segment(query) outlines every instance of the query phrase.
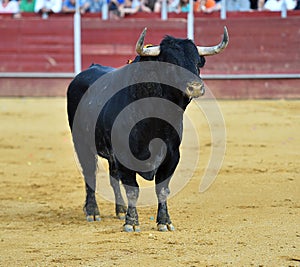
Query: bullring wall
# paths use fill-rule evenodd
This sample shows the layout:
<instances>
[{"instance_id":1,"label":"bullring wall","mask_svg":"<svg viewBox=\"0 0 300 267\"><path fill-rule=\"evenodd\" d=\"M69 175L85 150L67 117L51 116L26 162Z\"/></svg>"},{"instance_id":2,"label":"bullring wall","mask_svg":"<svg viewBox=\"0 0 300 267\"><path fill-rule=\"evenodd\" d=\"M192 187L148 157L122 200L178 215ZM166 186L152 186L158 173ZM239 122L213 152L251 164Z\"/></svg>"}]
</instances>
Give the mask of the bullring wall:
<instances>
[{"instance_id":1,"label":"bullring wall","mask_svg":"<svg viewBox=\"0 0 300 267\"><path fill-rule=\"evenodd\" d=\"M206 58L206 65L201 74L208 76L215 74L300 74L300 12L292 11L285 20L276 12L227 13L227 20L221 20L218 13L208 15L196 14L195 21L195 44L206 46L217 44L221 39L224 25L228 28L230 39L229 45L222 54ZM27 14L17 21L9 16L2 16L0 27L0 73L16 72L20 73L25 72L67 73L74 73L73 22L73 15L59 15L51 16L47 21L34 14ZM170 15L168 21L161 21L159 14L139 14L119 20L102 21L99 16L89 14L82 17L82 69L87 68L92 62L118 67L126 64L127 60L135 57L135 43L141 31L145 26L148 30L145 43L158 44L165 34L185 38L187 25L186 14ZM217 79L211 78L206 80L206 84L217 97L222 98L300 98L300 79L265 79L261 78L253 79ZM50 78L32 78L0 77L0 96L64 96L68 85L73 77L63 78L56 77Z\"/></svg>"}]
</instances>

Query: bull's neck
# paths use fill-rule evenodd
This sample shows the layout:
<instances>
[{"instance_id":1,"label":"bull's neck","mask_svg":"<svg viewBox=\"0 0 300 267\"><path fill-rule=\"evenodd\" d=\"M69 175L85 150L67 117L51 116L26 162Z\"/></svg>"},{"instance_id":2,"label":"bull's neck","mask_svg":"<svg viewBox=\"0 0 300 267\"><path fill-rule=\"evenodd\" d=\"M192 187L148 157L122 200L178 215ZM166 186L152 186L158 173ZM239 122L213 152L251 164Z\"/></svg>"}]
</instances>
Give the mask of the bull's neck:
<instances>
[{"instance_id":1,"label":"bull's neck","mask_svg":"<svg viewBox=\"0 0 300 267\"><path fill-rule=\"evenodd\" d=\"M182 91L178 90L174 90L174 88L172 88L172 93L170 93L164 94L164 98L165 98L171 101L175 104L181 109L182 109L184 112L191 100L190 98L185 95ZM170 88L169 88L166 90L170 90Z\"/></svg>"}]
</instances>

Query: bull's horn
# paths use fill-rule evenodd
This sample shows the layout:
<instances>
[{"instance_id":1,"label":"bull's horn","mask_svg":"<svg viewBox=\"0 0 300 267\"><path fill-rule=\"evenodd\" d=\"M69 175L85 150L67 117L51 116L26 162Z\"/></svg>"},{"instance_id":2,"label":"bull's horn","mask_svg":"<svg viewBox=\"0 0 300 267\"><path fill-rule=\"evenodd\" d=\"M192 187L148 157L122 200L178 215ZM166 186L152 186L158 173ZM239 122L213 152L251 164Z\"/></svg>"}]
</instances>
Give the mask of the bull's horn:
<instances>
[{"instance_id":1,"label":"bull's horn","mask_svg":"<svg viewBox=\"0 0 300 267\"><path fill-rule=\"evenodd\" d=\"M146 47L144 47L144 41L147 29L148 28L144 28L144 29L139 38L136 44L136 52L141 56L158 56L160 52L160 46Z\"/></svg>"},{"instance_id":2,"label":"bull's horn","mask_svg":"<svg viewBox=\"0 0 300 267\"><path fill-rule=\"evenodd\" d=\"M197 46L198 52L200 56L206 56L215 55L221 52L221 51L225 49L228 44L229 40L228 32L226 27L225 25L224 30L223 38L222 40L218 45L209 47L203 47Z\"/></svg>"}]
</instances>

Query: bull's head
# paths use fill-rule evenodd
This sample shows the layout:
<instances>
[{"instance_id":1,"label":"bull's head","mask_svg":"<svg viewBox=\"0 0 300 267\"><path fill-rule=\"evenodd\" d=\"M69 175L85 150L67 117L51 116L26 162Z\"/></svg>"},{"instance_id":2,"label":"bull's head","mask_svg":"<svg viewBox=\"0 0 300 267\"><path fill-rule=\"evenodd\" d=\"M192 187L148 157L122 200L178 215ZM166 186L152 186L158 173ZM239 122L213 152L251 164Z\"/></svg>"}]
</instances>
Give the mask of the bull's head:
<instances>
[{"instance_id":1,"label":"bull's head","mask_svg":"<svg viewBox=\"0 0 300 267\"><path fill-rule=\"evenodd\" d=\"M196 46L193 44L195 56L196 57L198 51L198 55L199 60L196 64L196 69L191 66L188 67L184 66L180 66L187 68L195 74L200 75L199 68L203 66L205 61L203 57L205 56L209 56L218 54L225 49L228 44L229 40L228 32L226 27L224 27L224 32L222 40L218 45L212 46L210 47ZM160 50L162 49L160 45L156 46L144 47L144 41L146 33L147 28L145 28L141 34L137 42L136 47L136 52L142 57L155 57L160 55L162 51ZM199 76L199 79L188 82L186 88L186 94L191 98L199 97L203 95L205 91L205 87L203 81Z\"/></svg>"}]
</instances>

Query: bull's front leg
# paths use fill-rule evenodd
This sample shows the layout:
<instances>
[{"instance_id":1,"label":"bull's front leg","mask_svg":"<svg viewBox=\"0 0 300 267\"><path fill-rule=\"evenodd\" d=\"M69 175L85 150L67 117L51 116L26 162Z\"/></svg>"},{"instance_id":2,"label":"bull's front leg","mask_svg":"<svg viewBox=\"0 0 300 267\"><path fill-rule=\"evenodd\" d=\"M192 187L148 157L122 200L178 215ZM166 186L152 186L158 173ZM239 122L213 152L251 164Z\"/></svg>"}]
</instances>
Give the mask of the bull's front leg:
<instances>
[{"instance_id":1,"label":"bull's front leg","mask_svg":"<svg viewBox=\"0 0 300 267\"><path fill-rule=\"evenodd\" d=\"M179 161L180 154L178 150L171 153L169 152L163 164L159 168L156 174L155 180L156 186L156 193L158 201L157 219L156 219L158 230L163 232L168 231L174 231L175 229L171 221L170 216L168 212L167 199L170 193L169 187L169 183Z\"/></svg>"},{"instance_id":2,"label":"bull's front leg","mask_svg":"<svg viewBox=\"0 0 300 267\"><path fill-rule=\"evenodd\" d=\"M169 230L170 231L174 231L175 229L171 221L170 216L168 212L167 199L170 193L169 186L168 188L169 181L165 181L162 183L156 184L156 191L158 202L158 206L157 217L156 221L158 230L164 232Z\"/></svg>"},{"instance_id":3,"label":"bull's front leg","mask_svg":"<svg viewBox=\"0 0 300 267\"><path fill-rule=\"evenodd\" d=\"M135 174L133 175L128 175L128 173L123 175L125 175L125 176L122 180L123 183L126 191L127 201L128 199L128 205L127 212L125 218L124 231L129 232L140 232L139 220L138 215L137 208L136 208L139 195L139 186L136 180Z\"/></svg>"},{"instance_id":4,"label":"bull's front leg","mask_svg":"<svg viewBox=\"0 0 300 267\"><path fill-rule=\"evenodd\" d=\"M115 211L117 218L119 218L121 220L125 219L125 216L127 208L124 201L121 191L120 186L120 181L112 176L110 174L110 183L113 189L115 197Z\"/></svg>"}]
</instances>

